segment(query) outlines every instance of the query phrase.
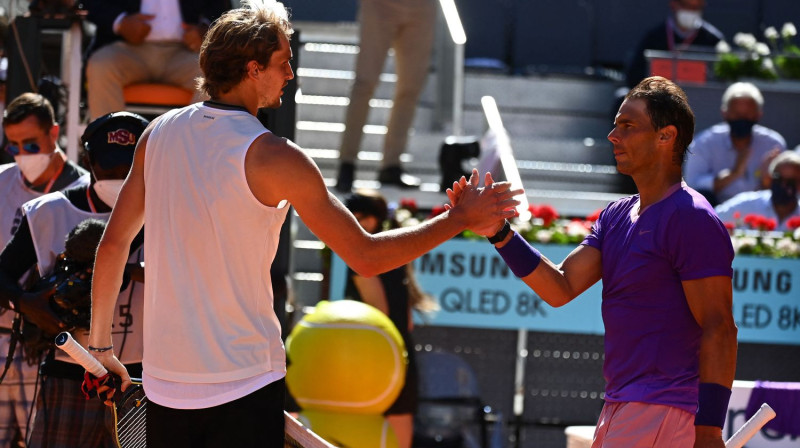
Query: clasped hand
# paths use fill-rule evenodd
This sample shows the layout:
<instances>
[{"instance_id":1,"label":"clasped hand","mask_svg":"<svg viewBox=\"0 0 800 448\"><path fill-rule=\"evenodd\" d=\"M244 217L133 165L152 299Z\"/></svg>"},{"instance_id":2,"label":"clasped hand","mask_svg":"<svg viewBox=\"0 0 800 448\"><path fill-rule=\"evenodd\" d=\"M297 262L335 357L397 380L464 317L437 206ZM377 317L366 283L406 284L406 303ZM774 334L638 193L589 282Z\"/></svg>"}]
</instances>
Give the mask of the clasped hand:
<instances>
[{"instance_id":1,"label":"clasped hand","mask_svg":"<svg viewBox=\"0 0 800 448\"><path fill-rule=\"evenodd\" d=\"M473 169L471 176L468 180L463 176L449 188L446 192L451 202L445 205L445 209L455 212L459 210L464 213L466 220L466 227L479 235L487 236L494 235L503 225L505 219L516 216L515 208L521 202L513 197L524 194L524 189L512 190L510 182L494 182L491 174L487 172L484 177L484 187L479 187L480 176L477 170Z\"/></svg>"}]
</instances>

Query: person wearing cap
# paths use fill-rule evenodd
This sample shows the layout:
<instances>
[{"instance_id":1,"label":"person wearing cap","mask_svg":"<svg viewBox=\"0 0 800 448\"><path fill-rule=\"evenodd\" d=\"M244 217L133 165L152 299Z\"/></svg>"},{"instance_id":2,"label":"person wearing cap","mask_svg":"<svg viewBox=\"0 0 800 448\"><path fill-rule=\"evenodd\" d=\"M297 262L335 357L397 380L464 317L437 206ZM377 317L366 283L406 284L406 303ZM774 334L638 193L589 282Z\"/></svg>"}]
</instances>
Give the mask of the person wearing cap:
<instances>
[{"instance_id":1,"label":"person wearing cap","mask_svg":"<svg viewBox=\"0 0 800 448\"><path fill-rule=\"evenodd\" d=\"M17 283L34 265L43 279L50 274L58 255L64 251L65 235L86 219L108 220L124 179L131 167L136 143L149 122L140 116L126 112L118 112L101 117L89 125L83 135L84 161L91 171L91 184L45 195L22 205L24 216L12 239L0 254L0 300L14 304L27 321L35 325L49 338L61 331L69 329L75 339L86 346L88 328L66 328L50 307L48 299L54 294L52 286L43 291L25 292ZM112 436L105 426L105 406L98 400L86 400L80 391L84 370L65 354L55 353L54 357L47 357L42 365L42 386L36 405L36 413L28 447L89 447L112 446ZM142 280L143 238L140 233L131 244L126 270L128 277L118 297L114 325L114 344L123 362L134 371L141 371L143 286L130 278Z\"/></svg>"},{"instance_id":2,"label":"person wearing cap","mask_svg":"<svg viewBox=\"0 0 800 448\"><path fill-rule=\"evenodd\" d=\"M14 162L0 165L0 190L2 194L0 201L0 251L8 243L22 219L21 206L26 202L48 193L89 183L89 174L82 168L68 160L58 145L59 126L55 122L53 108L47 99L41 95L33 93L24 93L10 102L4 112L3 128L6 135L5 151L13 158ZM0 385L0 448L8 447L18 431L25 438L32 409L38 366L25 363L21 354L21 349L18 345L16 355ZM11 340L11 329L15 314L8 301L0 299L0 372L5 368Z\"/></svg>"},{"instance_id":3,"label":"person wearing cap","mask_svg":"<svg viewBox=\"0 0 800 448\"><path fill-rule=\"evenodd\" d=\"M732 224L739 228L748 228L746 216L751 215L758 215L774 221L776 231L785 232L793 230L789 222L800 217L800 153L793 151L784 151L772 160L768 168L770 183L768 189L740 193L716 207L715 210L723 222Z\"/></svg>"},{"instance_id":4,"label":"person wearing cap","mask_svg":"<svg viewBox=\"0 0 800 448\"><path fill-rule=\"evenodd\" d=\"M763 189L764 173L770 164L767 162L786 149L785 140L778 132L757 124L763 115L764 99L760 91L754 84L746 82L737 82L728 87L722 97L721 111L724 122L715 125L701 132L689 147L690 155L685 162L684 174L687 184L705 196L713 206L726 201L739 193Z\"/></svg>"}]
</instances>

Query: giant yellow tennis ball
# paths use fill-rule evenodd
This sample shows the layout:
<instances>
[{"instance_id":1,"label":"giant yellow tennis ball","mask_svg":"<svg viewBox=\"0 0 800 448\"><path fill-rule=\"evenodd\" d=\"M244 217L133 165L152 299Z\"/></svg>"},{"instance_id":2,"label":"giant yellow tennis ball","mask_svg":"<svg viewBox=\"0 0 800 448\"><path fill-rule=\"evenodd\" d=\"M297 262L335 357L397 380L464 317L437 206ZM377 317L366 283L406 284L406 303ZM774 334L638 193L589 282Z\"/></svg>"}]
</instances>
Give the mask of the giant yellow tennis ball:
<instances>
[{"instance_id":1,"label":"giant yellow tennis ball","mask_svg":"<svg viewBox=\"0 0 800 448\"><path fill-rule=\"evenodd\" d=\"M381 415L348 414L311 410L304 410L299 416L300 421L318 435L335 446L353 448L398 448L397 438L391 426L385 418Z\"/></svg>"},{"instance_id":2,"label":"giant yellow tennis ball","mask_svg":"<svg viewBox=\"0 0 800 448\"><path fill-rule=\"evenodd\" d=\"M341 300L332 302L322 301L317 304L314 312L304 317L295 327L287 340L286 347L290 362L286 379L289 390L299 405L304 409L365 414L382 414L395 400L403 387L407 365L407 353L401 335L388 317L372 306L352 300Z\"/></svg>"}]
</instances>

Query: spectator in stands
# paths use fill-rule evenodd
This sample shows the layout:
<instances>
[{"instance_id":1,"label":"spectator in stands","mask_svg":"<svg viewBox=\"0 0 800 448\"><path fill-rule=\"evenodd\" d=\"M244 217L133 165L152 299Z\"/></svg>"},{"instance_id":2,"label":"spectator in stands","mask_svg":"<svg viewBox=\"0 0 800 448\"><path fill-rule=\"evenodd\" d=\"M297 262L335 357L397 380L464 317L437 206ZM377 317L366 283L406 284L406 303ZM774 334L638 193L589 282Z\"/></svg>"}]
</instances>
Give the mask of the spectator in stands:
<instances>
[{"instance_id":1,"label":"spectator in stands","mask_svg":"<svg viewBox=\"0 0 800 448\"><path fill-rule=\"evenodd\" d=\"M208 0L200 2L189 0L88 0L86 4L88 11L88 19L97 26L96 36L90 48L86 71L89 112L93 119L125 108L123 88L128 85L140 82L152 82L176 85L196 92L195 100L201 100L201 94L195 89L195 79L200 76L198 61L198 51L210 23L231 7L229 0Z\"/></svg>"},{"instance_id":2,"label":"spectator in stands","mask_svg":"<svg viewBox=\"0 0 800 448\"><path fill-rule=\"evenodd\" d=\"M378 178L382 185L392 185L404 188L419 187L420 179L403 173L400 163L400 156L405 149L417 102L426 80L433 43L437 5L435 0L361 0L359 13L360 31L360 51L357 58L354 82L345 121L345 127L340 148L340 162L336 188L339 192L350 192L355 174L355 166L369 109L369 102L377 85L389 49L394 48L397 77L394 100L383 145L383 156Z\"/></svg>"},{"instance_id":3,"label":"spectator in stands","mask_svg":"<svg viewBox=\"0 0 800 448\"><path fill-rule=\"evenodd\" d=\"M685 177L687 184L706 196L713 205L726 201L741 192L761 189L764 168L768 166L764 161L787 148L784 138L775 131L757 124L763 114L764 99L758 88L751 83L737 82L728 87L722 97L721 111L725 121L701 132L689 148L690 155L685 163Z\"/></svg>"},{"instance_id":4,"label":"spectator in stands","mask_svg":"<svg viewBox=\"0 0 800 448\"><path fill-rule=\"evenodd\" d=\"M13 237L0 254L0 300L14 303L28 323L35 325L39 331L25 331L26 356L41 363L41 389L37 397L36 414L30 433L28 448L110 447L114 445L113 436L105 422L106 410L101 400L86 400L80 389L85 370L59 349L53 358L44 356L53 347L53 337L67 327L78 342L85 344L88 337L88 308L78 305L87 295L92 276L72 271L75 281L61 281L56 302L63 307L58 315L48 301L54 292L54 285L49 279L58 277L59 270L69 270L69 264L60 262L59 254L65 253L68 261L75 263L77 248L89 253L89 267L104 225L110 215L123 181L132 164L135 145L148 123L144 118L126 111L102 117L89 125L81 138L84 145L84 164L92 169L91 184L41 196L22 205L25 214ZM141 372L143 285L129 280L118 297L113 341L123 362L136 372ZM125 253L127 277L142 280L142 233ZM96 238L81 245L74 240L71 251L65 243L65 235L74 233L73 229L88 219L96 220ZM18 285L20 281L32 269L45 281L36 283L37 293L27 292Z\"/></svg>"},{"instance_id":5,"label":"spectator in stands","mask_svg":"<svg viewBox=\"0 0 800 448\"><path fill-rule=\"evenodd\" d=\"M562 307L600 280L603 284L602 312L605 329L604 375L606 380L605 402L594 436L593 447L667 447L724 448L722 434L736 366L737 331L732 312L732 264L734 252L727 230L704 197L681 181L681 162L694 133L694 116L684 92L678 86L662 77L647 78L629 92L618 113L608 139L612 142L618 170L634 179L639 194L617 200L602 211L587 238L558 265L543 256L506 223L501 227L495 224L477 232L487 236L513 272L549 305ZM459 182L448 196L458 204Z\"/></svg>"},{"instance_id":6,"label":"spectator in stands","mask_svg":"<svg viewBox=\"0 0 800 448\"><path fill-rule=\"evenodd\" d=\"M793 151L785 151L776 157L770 165L771 181L771 189L740 193L715 208L722 222L732 223L737 227L745 227L747 223L744 218L748 215L759 215L775 221L775 230L782 231L790 230L787 224L789 219L800 215L800 199L797 194L800 189L800 154Z\"/></svg>"},{"instance_id":7,"label":"spectator in stands","mask_svg":"<svg viewBox=\"0 0 800 448\"><path fill-rule=\"evenodd\" d=\"M637 47L626 72L627 86L632 87L639 83L642 79L650 75L649 66L644 54L645 50L681 51L693 47L705 47L713 49L724 37L722 33L701 17L706 4L705 0L669 0L670 14L663 23L647 32Z\"/></svg>"},{"instance_id":8,"label":"spectator in stands","mask_svg":"<svg viewBox=\"0 0 800 448\"><path fill-rule=\"evenodd\" d=\"M86 171L67 159L57 144L59 130L51 104L40 94L24 93L9 103L6 109L3 126L6 136L6 151L13 156L15 163L0 165L0 251L8 243L22 219L20 208L24 203L50 192L88 183L89 177ZM0 386L0 447L8 447L17 431L25 438L27 434L27 426L31 413L37 375L37 366L26 363L19 345L14 359ZM16 309L13 303L0 297L0 368L5 367L11 339L11 329Z\"/></svg>"}]
</instances>

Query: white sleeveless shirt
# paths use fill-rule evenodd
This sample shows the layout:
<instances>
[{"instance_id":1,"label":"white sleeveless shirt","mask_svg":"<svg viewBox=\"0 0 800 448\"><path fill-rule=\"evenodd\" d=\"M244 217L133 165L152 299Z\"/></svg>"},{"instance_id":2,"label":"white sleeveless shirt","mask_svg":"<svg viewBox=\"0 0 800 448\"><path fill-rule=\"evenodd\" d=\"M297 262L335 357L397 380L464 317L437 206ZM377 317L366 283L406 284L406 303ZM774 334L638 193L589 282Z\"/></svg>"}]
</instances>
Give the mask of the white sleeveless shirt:
<instances>
[{"instance_id":1,"label":"white sleeveless shirt","mask_svg":"<svg viewBox=\"0 0 800 448\"><path fill-rule=\"evenodd\" d=\"M274 312L269 269L277 249L280 229L288 208L284 200L277 208L262 205L252 194L245 178L244 159L252 142L267 131L255 117L244 111L216 109L199 103L165 113L153 128L148 140L144 166L145 192L145 247L149 258L146 264L144 370L145 390L149 379L189 386L205 384L243 384L254 378L275 380L285 376L285 356L278 319ZM192 403L172 407L193 408ZM226 396L225 402L240 397Z\"/></svg>"},{"instance_id":2,"label":"white sleeveless shirt","mask_svg":"<svg viewBox=\"0 0 800 448\"><path fill-rule=\"evenodd\" d=\"M21 207L28 220L37 259L37 269L42 277L50 274L54 266L57 256L64 251L66 236L73 228L86 219L96 219L107 223L110 213L94 213L82 210L73 205L61 192L47 194L26 203ZM131 281L125 290L121 292L117 299L112 336L115 354L125 364L142 362L142 314L144 291L143 284ZM86 348L88 341L88 329L78 329L72 332L74 338ZM143 261L142 248L138 248L129 258L129 262ZM73 363L75 362L61 350L56 350L56 360Z\"/></svg>"},{"instance_id":3,"label":"white sleeveless shirt","mask_svg":"<svg viewBox=\"0 0 800 448\"><path fill-rule=\"evenodd\" d=\"M0 165L0 199L0 250L2 250L11 239L22 217L20 208L23 204L44 194L44 193L28 188L25 184L18 166L14 163ZM12 324L14 313L10 312L0 313L0 328L10 328ZM89 184L89 174L80 177L65 188L70 188L80 185Z\"/></svg>"}]
</instances>

